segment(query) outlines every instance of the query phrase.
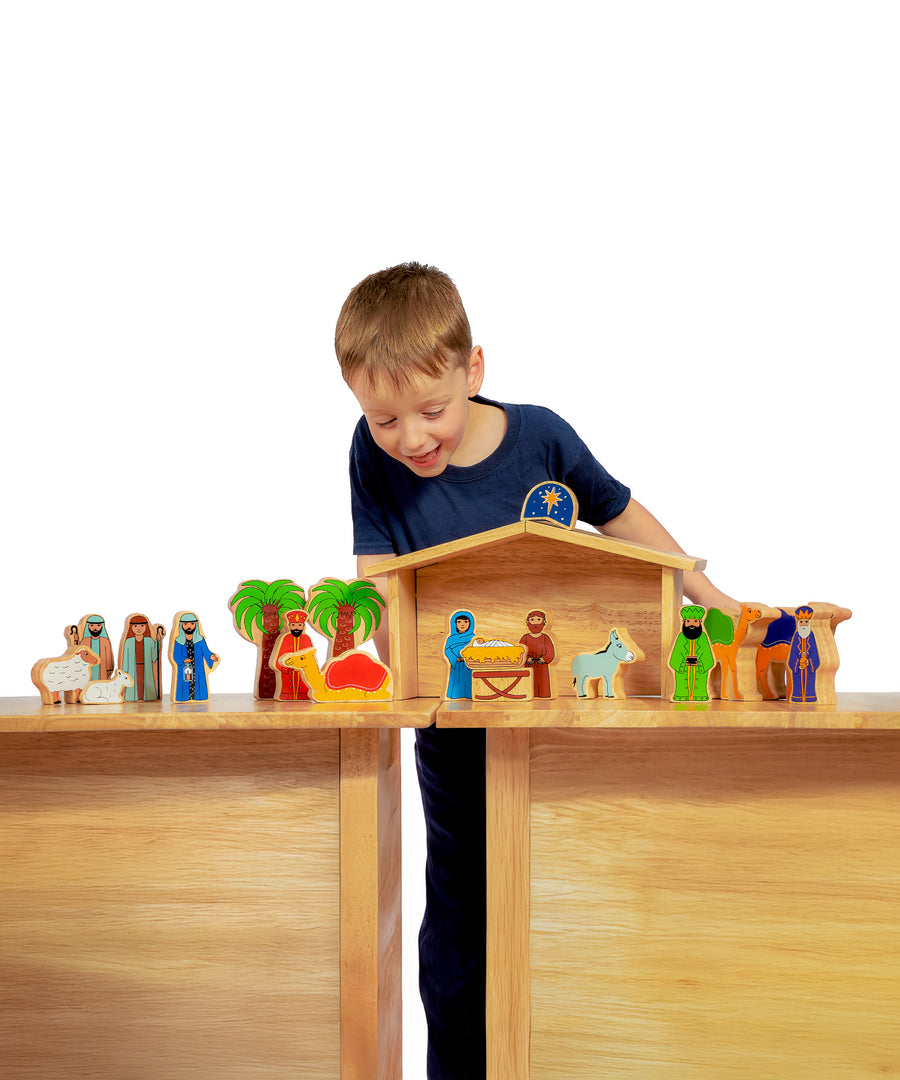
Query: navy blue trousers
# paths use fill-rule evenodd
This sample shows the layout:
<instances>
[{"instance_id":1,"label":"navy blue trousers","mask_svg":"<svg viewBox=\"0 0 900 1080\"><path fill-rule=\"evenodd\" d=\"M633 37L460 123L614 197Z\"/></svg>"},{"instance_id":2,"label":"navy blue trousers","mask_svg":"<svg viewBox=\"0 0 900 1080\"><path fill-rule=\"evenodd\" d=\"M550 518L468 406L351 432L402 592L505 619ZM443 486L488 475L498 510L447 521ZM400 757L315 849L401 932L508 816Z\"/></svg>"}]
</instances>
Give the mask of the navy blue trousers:
<instances>
[{"instance_id":1,"label":"navy blue trousers","mask_svg":"<svg viewBox=\"0 0 900 1080\"><path fill-rule=\"evenodd\" d=\"M485 942L486 920L485 794L485 733L483 729L438 729L433 726L416 732L416 761L426 825L426 909L419 936L420 990L428 1025L427 1080L485 1080Z\"/></svg>"}]
</instances>

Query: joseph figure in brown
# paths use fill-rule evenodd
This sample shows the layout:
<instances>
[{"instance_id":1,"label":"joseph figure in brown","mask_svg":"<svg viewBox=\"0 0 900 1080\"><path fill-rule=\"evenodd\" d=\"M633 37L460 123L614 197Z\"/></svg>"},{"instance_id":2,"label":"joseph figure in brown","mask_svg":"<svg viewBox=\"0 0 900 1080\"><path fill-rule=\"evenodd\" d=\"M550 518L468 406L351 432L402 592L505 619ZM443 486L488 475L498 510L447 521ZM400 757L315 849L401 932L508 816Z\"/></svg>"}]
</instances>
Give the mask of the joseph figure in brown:
<instances>
[{"instance_id":1,"label":"joseph figure in brown","mask_svg":"<svg viewBox=\"0 0 900 1080\"><path fill-rule=\"evenodd\" d=\"M551 698L550 674L549 667L555 657L555 649L552 639L544 631L546 623L546 614L538 609L527 614L526 622L528 630L520 639L519 644L525 645L526 649L525 665L532 669L533 693L535 698Z\"/></svg>"}]
</instances>

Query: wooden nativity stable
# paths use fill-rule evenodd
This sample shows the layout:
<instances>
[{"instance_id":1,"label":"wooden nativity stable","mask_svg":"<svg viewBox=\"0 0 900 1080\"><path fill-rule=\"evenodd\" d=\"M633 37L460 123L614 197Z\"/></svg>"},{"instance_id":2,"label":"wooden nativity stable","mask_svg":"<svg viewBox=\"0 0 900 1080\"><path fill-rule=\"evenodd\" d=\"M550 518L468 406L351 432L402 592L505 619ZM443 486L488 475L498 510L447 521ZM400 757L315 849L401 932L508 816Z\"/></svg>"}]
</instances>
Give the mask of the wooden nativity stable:
<instances>
[{"instance_id":1,"label":"wooden nativity stable","mask_svg":"<svg viewBox=\"0 0 900 1080\"><path fill-rule=\"evenodd\" d=\"M525 631L527 613L536 608L548 613L548 631L556 647L556 695L575 696L570 667L574 656L604 648L611 629L625 630L645 655L644 662L627 665L624 690L628 696L654 696L668 692L667 661L680 626L684 572L705 569L706 561L681 553L667 552L578 529L567 529L539 520L527 520L394 558L368 568L371 575L387 575L391 665L396 698L443 697L448 673L442 650L454 611L469 610L475 615L477 636L517 641Z\"/></svg>"}]
</instances>

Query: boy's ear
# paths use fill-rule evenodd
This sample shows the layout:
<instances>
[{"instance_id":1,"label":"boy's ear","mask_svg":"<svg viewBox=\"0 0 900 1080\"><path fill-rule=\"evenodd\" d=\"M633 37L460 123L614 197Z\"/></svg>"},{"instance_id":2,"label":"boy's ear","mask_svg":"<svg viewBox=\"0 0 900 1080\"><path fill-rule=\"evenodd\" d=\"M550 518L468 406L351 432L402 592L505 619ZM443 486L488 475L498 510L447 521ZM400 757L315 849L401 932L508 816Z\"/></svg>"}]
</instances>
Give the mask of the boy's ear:
<instances>
[{"instance_id":1,"label":"boy's ear","mask_svg":"<svg viewBox=\"0 0 900 1080\"><path fill-rule=\"evenodd\" d=\"M468 363L467 376L467 396L470 398L478 394L481 388L484 378L484 355L481 346L476 346L471 352Z\"/></svg>"}]
</instances>

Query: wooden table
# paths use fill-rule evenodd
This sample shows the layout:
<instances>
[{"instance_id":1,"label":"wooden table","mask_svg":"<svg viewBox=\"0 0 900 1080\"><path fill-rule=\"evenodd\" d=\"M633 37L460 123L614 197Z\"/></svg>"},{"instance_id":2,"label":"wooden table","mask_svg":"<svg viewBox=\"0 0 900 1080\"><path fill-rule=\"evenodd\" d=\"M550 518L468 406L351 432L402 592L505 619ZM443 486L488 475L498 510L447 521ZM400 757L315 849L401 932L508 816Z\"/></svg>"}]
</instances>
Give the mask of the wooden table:
<instances>
[{"instance_id":1,"label":"wooden table","mask_svg":"<svg viewBox=\"0 0 900 1080\"><path fill-rule=\"evenodd\" d=\"M0 905L2 916L0 1071L13 1080L250 1080L398 1080L401 1074L400 867L399 727L431 723L435 699L364 705L255 702L247 695L219 695L204 703L128 703L112 706L42 706L37 698L0 700Z\"/></svg>"},{"instance_id":2,"label":"wooden table","mask_svg":"<svg viewBox=\"0 0 900 1080\"><path fill-rule=\"evenodd\" d=\"M488 727L488 1077L492 1080L838 1080L900 1074L900 694L840 696L837 706L786 706L784 702L676 704L650 699L619 701L560 699L522 704L447 702L438 710L438 725Z\"/></svg>"}]
</instances>

